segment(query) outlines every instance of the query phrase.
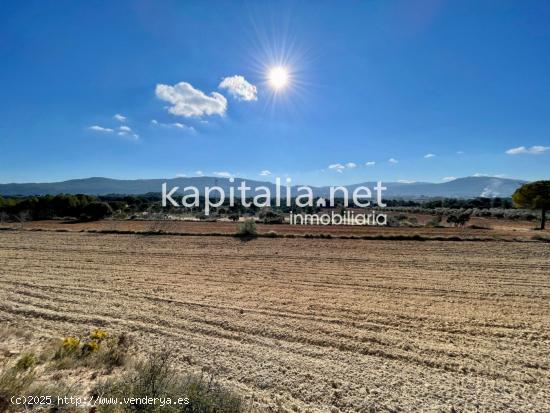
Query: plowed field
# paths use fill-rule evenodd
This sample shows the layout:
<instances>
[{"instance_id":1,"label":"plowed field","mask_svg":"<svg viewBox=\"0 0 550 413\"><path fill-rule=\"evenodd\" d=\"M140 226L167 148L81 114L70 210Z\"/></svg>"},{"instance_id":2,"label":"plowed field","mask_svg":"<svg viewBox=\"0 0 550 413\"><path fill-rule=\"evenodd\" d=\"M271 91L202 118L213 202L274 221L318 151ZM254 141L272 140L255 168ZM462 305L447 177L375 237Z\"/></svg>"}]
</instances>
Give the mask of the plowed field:
<instances>
[{"instance_id":1,"label":"plowed field","mask_svg":"<svg viewBox=\"0 0 550 413\"><path fill-rule=\"evenodd\" d=\"M331 239L265 238L244 242L231 237L117 235L70 232L1 231L0 236L0 322L16 323L40 335L57 337L98 327L132 333L144 351L172 345L182 369L213 371L222 380L274 411L366 412L373 411L449 412L453 406L458 411L511 412L549 412L550 408L550 249L547 243L496 242L380 241Z\"/></svg>"}]
</instances>

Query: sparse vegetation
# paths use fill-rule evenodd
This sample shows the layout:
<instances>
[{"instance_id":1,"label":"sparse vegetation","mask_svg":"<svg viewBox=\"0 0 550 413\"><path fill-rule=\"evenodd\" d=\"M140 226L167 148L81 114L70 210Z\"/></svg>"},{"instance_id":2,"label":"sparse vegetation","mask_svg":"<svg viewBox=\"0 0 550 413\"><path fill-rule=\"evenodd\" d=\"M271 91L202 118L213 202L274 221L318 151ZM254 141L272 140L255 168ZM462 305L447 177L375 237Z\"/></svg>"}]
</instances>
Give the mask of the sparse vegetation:
<instances>
[{"instance_id":1,"label":"sparse vegetation","mask_svg":"<svg viewBox=\"0 0 550 413\"><path fill-rule=\"evenodd\" d=\"M10 412L47 409L56 411L79 412L86 411L81 407L69 404L58 404L57 396L83 397L78 388L66 386L62 380L55 385L46 384L44 375L58 381L67 375L66 370L70 369L82 372L82 368L92 371L94 377L98 377L93 394L97 397L134 398L169 398L173 400L186 399L186 403L163 406L159 403L123 403L115 406L98 404L97 410L101 412L142 412L237 413L244 412L245 404L242 397L220 385L211 374L207 377L180 373L171 354L167 351L152 354L145 360L127 363L129 340L127 334L119 334L115 338L102 329L95 329L88 336L81 339L73 336L64 337L58 341L53 350L46 347L38 357L31 353L24 353L14 362L7 361L0 369L0 412ZM26 404L13 404L11 400L12 396L23 397L35 396L41 399L44 404L36 406L34 397ZM113 367L125 367L122 372L109 379L100 379L96 373L108 374ZM15 332L4 331L4 339ZM35 367L43 363L42 369L38 372Z\"/></svg>"},{"instance_id":2,"label":"sparse vegetation","mask_svg":"<svg viewBox=\"0 0 550 413\"><path fill-rule=\"evenodd\" d=\"M56 411L71 412L75 411L74 406L65 406L58 404L58 396L62 397L74 395L74 392L79 390L75 387L71 387L60 381L55 383L50 380L45 380L42 376L46 370L37 371L40 365L45 364L49 369L53 360L50 353L46 350L38 355L28 352L23 353L14 361L7 358L0 367L0 412L41 411ZM21 337L16 330L9 330L8 334L1 336L4 340L10 337ZM11 401L14 396L27 399L27 404L16 404ZM41 400L43 404L38 405L37 400Z\"/></svg>"},{"instance_id":3,"label":"sparse vegetation","mask_svg":"<svg viewBox=\"0 0 550 413\"><path fill-rule=\"evenodd\" d=\"M32 353L25 353L21 355L21 356L17 361L14 367L16 371L26 371L31 369L37 364L37 360L34 354Z\"/></svg>"},{"instance_id":4,"label":"sparse vegetation","mask_svg":"<svg viewBox=\"0 0 550 413\"><path fill-rule=\"evenodd\" d=\"M461 211L457 213L450 214L447 218L447 223L459 227L464 227L466 224L470 219L472 212L473 211L467 210L465 211Z\"/></svg>"},{"instance_id":5,"label":"sparse vegetation","mask_svg":"<svg viewBox=\"0 0 550 413\"><path fill-rule=\"evenodd\" d=\"M35 376L33 371L26 370L22 370L14 366L5 365L1 367L0 376L0 412L6 412L15 411L18 406L13 406L10 400L13 395L23 395L27 393L35 380Z\"/></svg>"},{"instance_id":6,"label":"sparse vegetation","mask_svg":"<svg viewBox=\"0 0 550 413\"><path fill-rule=\"evenodd\" d=\"M237 230L236 234L238 237L247 238L251 238L255 237L259 234L258 233L255 221L252 219L246 219L246 220L239 224Z\"/></svg>"},{"instance_id":7,"label":"sparse vegetation","mask_svg":"<svg viewBox=\"0 0 550 413\"><path fill-rule=\"evenodd\" d=\"M119 378L106 381L98 385L94 391L99 397L120 399L125 398L136 398L142 400L146 398L169 398L179 403L161 407L157 404L144 404L140 403L120 405L104 405L99 408L99 412L141 412L145 413L162 411L168 413L172 412L199 413L239 413L245 411L245 403L241 397L218 384L213 377L180 374L176 369L169 351L161 351L150 356L147 360L139 362L133 369Z\"/></svg>"},{"instance_id":8,"label":"sparse vegetation","mask_svg":"<svg viewBox=\"0 0 550 413\"><path fill-rule=\"evenodd\" d=\"M53 361L56 369L69 369L81 365L91 367L96 366L110 370L116 367L124 365L130 344L127 336L123 334L116 336L109 336L106 331L99 329L95 329L90 333L88 337L81 339L71 336L63 338L56 346L54 353Z\"/></svg>"}]
</instances>

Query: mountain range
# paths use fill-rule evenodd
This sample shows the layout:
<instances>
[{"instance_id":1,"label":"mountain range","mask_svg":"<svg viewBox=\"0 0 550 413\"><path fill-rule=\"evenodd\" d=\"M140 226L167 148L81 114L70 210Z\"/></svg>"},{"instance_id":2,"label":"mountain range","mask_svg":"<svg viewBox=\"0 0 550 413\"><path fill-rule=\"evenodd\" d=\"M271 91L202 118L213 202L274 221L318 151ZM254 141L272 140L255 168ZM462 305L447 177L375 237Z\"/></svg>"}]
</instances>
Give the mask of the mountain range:
<instances>
[{"instance_id":1,"label":"mountain range","mask_svg":"<svg viewBox=\"0 0 550 413\"><path fill-rule=\"evenodd\" d=\"M275 183L237 178L231 183L228 178L210 177L183 177L167 179L150 179L122 180L98 177L82 179L76 179L59 182L45 183L16 183L0 184L0 195L6 196L53 195L62 193L73 194L106 195L110 194L129 195L136 195L150 193L161 193L162 183L166 182L168 191L176 186L181 193L186 186L195 186L203 193L206 186L220 186L227 192L231 186L237 188L242 180L246 181L246 185L253 188L266 185L275 196ZM383 198L411 198L436 197L459 198L490 197L510 197L514 191L527 181L494 177L465 177L442 183L416 182L407 183L399 182L382 182L387 189L383 193ZM327 197L329 193L329 186L316 187L310 186L315 196ZM377 183L369 181L351 185L343 185L352 193L353 189L359 186L366 186L372 189ZM293 186L291 190L292 195L296 194L298 186ZM280 191L284 195L284 188ZM253 194L253 190L248 193Z\"/></svg>"}]
</instances>

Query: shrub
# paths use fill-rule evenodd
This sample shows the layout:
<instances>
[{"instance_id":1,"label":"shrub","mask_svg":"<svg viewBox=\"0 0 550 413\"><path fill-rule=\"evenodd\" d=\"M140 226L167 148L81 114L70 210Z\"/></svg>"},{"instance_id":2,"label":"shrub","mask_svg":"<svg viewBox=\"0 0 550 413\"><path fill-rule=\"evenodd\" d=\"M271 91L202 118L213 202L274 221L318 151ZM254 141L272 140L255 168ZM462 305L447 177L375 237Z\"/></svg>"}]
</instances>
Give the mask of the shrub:
<instances>
[{"instance_id":1,"label":"shrub","mask_svg":"<svg viewBox=\"0 0 550 413\"><path fill-rule=\"evenodd\" d=\"M83 218L91 221L103 219L111 215L112 215L113 211L109 204L104 202L91 202L84 207L83 212Z\"/></svg>"},{"instance_id":2,"label":"shrub","mask_svg":"<svg viewBox=\"0 0 550 413\"><path fill-rule=\"evenodd\" d=\"M239 224L236 234L236 235L242 237L256 237L257 235L257 229L255 221L252 219L248 219Z\"/></svg>"},{"instance_id":3,"label":"shrub","mask_svg":"<svg viewBox=\"0 0 550 413\"><path fill-rule=\"evenodd\" d=\"M25 353L18 359L15 365L15 369L18 371L24 371L32 369L36 364L37 360L34 354L30 353Z\"/></svg>"},{"instance_id":4,"label":"shrub","mask_svg":"<svg viewBox=\"0 0 550 413\"><path fill-rule=\"evenodd\" d=\"M116 367L126 364L130 345L130 341L127 335L123 333L117 337L111 337L104 342L102 350L96 356L99 362L110 369Z\"/></svg>"},{"instance_id":5,"label":"shrub","mask_svg":"<svg viewBox=\"0 0 550 413\"><path fill-rule=\"evenodd\" d=\"M391 216L388 216L387 222L387 226L392 227L399 227L401 222L395 217Z\"/></svg>"},{"instance_id":6,"label":"shrub","mask_svg":"<svg viewBox=\"0 0 550 413\"><path fill-rule=\"evenodd\" d=\"M464 211L456 213L449 215L446 222L456 226L464 226L469 220L472 213L471 209L468 211Z\"/></svg>"},{"instance_id":7,"label":"shrub","mask_svg":"<svg viewBox=\"0 0 550 413\"><path fill-rule=\"evenodd\" d=\"M83 356L85 356L91 353L93 353L99 350L100 346L99 342L94 340L91 340L84 343L83 344L81 348L81 352Z\"/></svg>"},{"instance_id":8,"label":"shrub","mask_svg":"<svg viewBox=\"0 0 550 413\"><path fill-rule=\"evenodd\" d=\"M284 216L280 214L278 214L272 211L262 211L262 213L260 213L260 219L261 217L263 223L266 224L283 224L284 222Z\"/></svg>"},{"instance_id":9,"label":"shrub","mask_svg":"<svg viewBox=\"0 0 550 413\"><path fill-rule=\"evenodd\" d=\"M107 332L101 329L94 329L90 334L90 338L99 342L108 337L108 336Z\"/></svg>"},{"instance_id":10,"label":"shrub","mask_svg":"<svg viewBox=\"0 0 550 413\"><path fill-rule=\"evenodd\" d=\"M55 354L54 358L59 359L77 354L80 348L80 340L75 337L69 336L63 338L61 344L57 350Z\"/></svg>"},{"instance_id":11,"label":"shrub","mask_svg":"<svg viewBox=\"0 0 550 413\"><path fill-rule=\"evenodd\" d=\"M82 341L74 337L65 337L58 346L54 354L55 367L59 369L69 369L77 366L100 367L105 367L109 369L125 364L130 344L128 337L123 333L117 337L110 337L106 331L100 329L96 329L91 332L88 339Z\"/></svg>"},{"instance_id":12,"label":"shrub","mask_svg":"<svg viewBox=\"0 0 550 413\"><path fill-rule=\"evenodd\" d=\"M99 405L99 412L141 412L145 413L161 411L165 413L177 412L198 413L239 413L245 411L245 404L241 397L222 387L212 377L208 380L192 375L183 375L177 372L172 363L170 354L167 350L152 355L144 361L137 364L134 370L127 373L119 378L101 383L96 387L94 393L106 398L168 398L175 400L182 398L188 398L188 404L172 405L166 405L161 408L157 405L147 404Z\"/></svg>"},{"instance_id":13,"label":"shrub","mask_svg":"<svg viewBox=\"0 0 550 413\"><path fill-rule=\"evenodd\" d=\"M74 386L69 387L63 384L59 383L54 384L41 382L37 377L34 370L20 371L16 365L10 367L5 364L0 372L0 412L20 412L24 411L53 412L72 412L76 411L70 405L58 404L58 397L71 397L79 388ZM42 398L49 397L51 400L51 404L42 405L40 409L36 409L37 406L32 404L24 405L20 405L12 404L11 399L14 395L21 396L31 396L34 398Z\"/></svg>"},{"instance_id":14,"label":"shrub","mask_svg":"<svg viewBox=\"0 0 550 413\"><path fill-rule=\"evenodd\" d=\"M15 395L21 395L27 393L31 384L33 384L35 377L33 371L21 371L14 367L6 368L0 373L0 412L4 412L12 410L16 407L22 407L20 406L15 406L11 404L10 398Z\"/></svg>"},{"instance_id":15,"label":"shrub","mask_svg":"<svg viewBox=\"0 0 550 413\"><path fill-rule=\"evenodd\" d=\"M440 214L435 215L430 221L427 222L426 226L429 227L440 227L441 225L442 219L442 215Z\"/></svg>"}]
</instances>

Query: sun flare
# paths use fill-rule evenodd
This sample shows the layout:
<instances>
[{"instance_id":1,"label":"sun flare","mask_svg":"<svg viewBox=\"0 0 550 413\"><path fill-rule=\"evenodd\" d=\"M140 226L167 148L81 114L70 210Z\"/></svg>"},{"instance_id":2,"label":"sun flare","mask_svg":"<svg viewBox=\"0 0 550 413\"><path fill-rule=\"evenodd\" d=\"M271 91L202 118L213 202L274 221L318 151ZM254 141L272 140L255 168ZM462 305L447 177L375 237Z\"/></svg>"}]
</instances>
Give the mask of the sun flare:
<instances>
[{"instance_id":1,"label":"sun flare","mask_svg":"<svg viewBox=\"0 0 550 413\"><path fill-rule=\"evenodd\" d=\"M278 67L271 68L268 75L268 79L270 84L272 88L278 91L284 88L288 85L289 81L289 74L287 68L280 66L276 66Z\"/></svg>"}]
</instances>

